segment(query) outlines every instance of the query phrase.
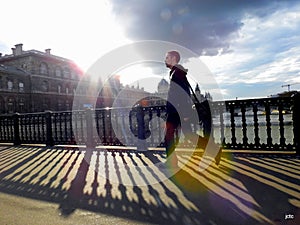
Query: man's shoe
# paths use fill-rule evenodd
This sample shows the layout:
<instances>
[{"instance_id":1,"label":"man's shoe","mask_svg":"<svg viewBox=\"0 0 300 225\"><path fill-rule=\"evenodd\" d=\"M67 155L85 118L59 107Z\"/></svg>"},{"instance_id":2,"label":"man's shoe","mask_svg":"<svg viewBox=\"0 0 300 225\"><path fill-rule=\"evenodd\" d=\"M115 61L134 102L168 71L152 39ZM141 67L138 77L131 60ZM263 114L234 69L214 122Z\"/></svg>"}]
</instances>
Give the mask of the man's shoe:
<instances>
[{"instance_id":1,"label":"man's shoe","mask_svg":"<svg viewBox=\"0 0 300 225\"><path fill-rule=\"evenodd\" d=\"M217 166L218 166L221 160L222 148L221 146L219 149L219 151L215 158L215 162Z\"/></svg>"}]
</instances>

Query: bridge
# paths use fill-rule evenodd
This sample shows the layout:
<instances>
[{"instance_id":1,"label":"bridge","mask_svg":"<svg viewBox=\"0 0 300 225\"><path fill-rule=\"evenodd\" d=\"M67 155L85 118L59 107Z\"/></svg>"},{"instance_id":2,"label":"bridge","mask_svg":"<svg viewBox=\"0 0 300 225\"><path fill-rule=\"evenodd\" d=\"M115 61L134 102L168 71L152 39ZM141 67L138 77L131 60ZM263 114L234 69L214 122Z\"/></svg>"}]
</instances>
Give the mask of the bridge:
<instances>
[{"instance_id":1,"label":"bridge","mask_svg":"<svg viewBox=\"0 0 300 225\"><path fill-rule=\"evenodd\" d=\"M182 142L182 148L178 150L179 168L174 171L169 168L162 167L165 158L163 138L164 106L114 109L112 108L71 112L49 112L30 114L1 115L0 120L0 214L0 223L7 224L186 224L299 224L300 220L299 123L299 96L291 98L254 99L217 102L210 104L213 114L214 140L224 146L220 167L215 165L209 158L202 157L204 149L190 150L189 143ZM201 124L194 124L195 131L201 133ZM265 114L259 114L257 110L263 106ZM283 113L286 108L290 109L290 113ZM272 109L277 109L277 113L272 113ZM253 113L246 113L251 108ZM240 110L240 114L234 113Z\"/></svg>"},{"instance_id":2,"label":"bridge","mask_svg":"<svg viewBox=\"0 0 300 225\"><path fill-rule=\"evenodd\" d=\"M118 108L109 108L90 110L59 112L50 112L23 114L4 115L0 116L0 143L12 143L16 145L25 144L46 144L47 146L62 145L84 145L88 147L105 146L124 146L135 147L139 150L146 150L149 148L164 147L164 141L165 106L152 106L150 107ZM217 102L211 102L210 107L213 117L213 136L216 142L220 144L226 149L271 150L293 151L299 155L300 129L300 106L299 95L289 98L280 97L274 98L240 100ZM198 123L191 124L195 132L203 133L203 129L202 125ZM182 145L189 149L188 142Z\"/></svg>"}]
</instances>

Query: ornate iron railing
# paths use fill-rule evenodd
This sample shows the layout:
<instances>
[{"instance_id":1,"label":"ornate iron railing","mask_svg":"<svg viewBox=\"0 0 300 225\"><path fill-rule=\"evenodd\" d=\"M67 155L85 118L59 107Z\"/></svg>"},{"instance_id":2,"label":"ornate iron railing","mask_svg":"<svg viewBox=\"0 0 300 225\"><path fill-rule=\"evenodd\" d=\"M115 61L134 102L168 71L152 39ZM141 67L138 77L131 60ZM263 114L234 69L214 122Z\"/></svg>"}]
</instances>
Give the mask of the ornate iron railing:
<instances>
[{"instance_id":1,"label":"ornate iron railing","mask_svg":"<svg viewBox=\"0 0 300 225\"><path fill-rule=\"evenodd\" d=\"M217 107L211 106L214 109L215 121L214 125L215 129L215 133L218 133L219 141L223 144L224 148L237 149L245 149L296 150L299 146L299 109L299 97L297 96L291 98L273 98L255 99L228 101L225 102L225 107L218 107L224 109L226 109L226 113L219 111ZM213 105L218 103L212 103Z\"/></svg>"},{"instance_id":2,"label":"ornate iron railing","mask_svg":"<svg viewBox=\"0 0 300 225\"><path fill-rule=\"evenodd\" d=\"M154 106L150 107L118 108L109 108L93 110L72 111L64 112L49 112L26 114L0 115L0 142L4 143L25 144L45 144L50 146L55 145L68 144L85 145L89 147L93 147L99 145L113 145L136 146L141 149L145 149L148 147L164 147L164 141L165 106ZM231 149L283 150L291 150L296 151L299 155L300 131L300 98L298 94L293 97L287 98L273 98L238 100L234 100L221 102L211 102L210 105L213 117L213 134L215 141L221 144L226 148ZM194 131L201 133L201 124L192 124Z\"/></svg>"}]
</instances>

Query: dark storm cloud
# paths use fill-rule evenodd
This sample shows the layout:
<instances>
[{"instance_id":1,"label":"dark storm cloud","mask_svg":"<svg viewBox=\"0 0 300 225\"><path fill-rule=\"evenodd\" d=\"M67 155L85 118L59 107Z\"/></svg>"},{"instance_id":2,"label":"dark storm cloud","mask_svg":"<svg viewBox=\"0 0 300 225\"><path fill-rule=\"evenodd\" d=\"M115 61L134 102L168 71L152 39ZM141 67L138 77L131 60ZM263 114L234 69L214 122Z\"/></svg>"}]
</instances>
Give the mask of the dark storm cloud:
<instances>
[{"instance_id":1,"label":"dark storm cloud","mask_svg":"<svg viewBox=\"0 0 300 225\"><path fill-rule=\"evenodd\" d=\"M243 26L242 19L246 13L262 17L274 12L281 7L285 7L293 1L257 0L248 1L234 0L221 1L213 0L201 0L203 1L181 0L152 1L146 0L130 0L126 1L120 0L112 0L112 9L118 21L124 29L128 37L133 40L150 40L150 39L174 42L191 49L199 54L216 55L221 48L225 52L230 51L230 42L239 29Z\"/></svg>"}]
</instances>

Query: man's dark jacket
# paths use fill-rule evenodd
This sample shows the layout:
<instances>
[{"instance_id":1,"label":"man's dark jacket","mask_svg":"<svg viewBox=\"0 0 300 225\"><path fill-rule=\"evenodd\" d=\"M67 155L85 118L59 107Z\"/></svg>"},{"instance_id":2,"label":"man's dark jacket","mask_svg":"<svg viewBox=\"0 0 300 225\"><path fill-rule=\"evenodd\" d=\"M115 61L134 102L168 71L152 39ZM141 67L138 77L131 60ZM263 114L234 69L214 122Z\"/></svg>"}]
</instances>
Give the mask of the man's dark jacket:
<instances>
[{"instance_id":1,"label":"man's dark jacket","mask_svg":"<svg viewBox=\"0 0 300 225\"><path fill-rule=\"evenodd\" d=\"M168 115L174 113L178 113L181 118L189 117L192 107L192 102L190 96L191 94L188 81L186 76L188 70L186 69L181 65L177 64L178 65L173 66L170 72L170 83L167 100L166 111Z\"/></svg>"}]
</instances>

